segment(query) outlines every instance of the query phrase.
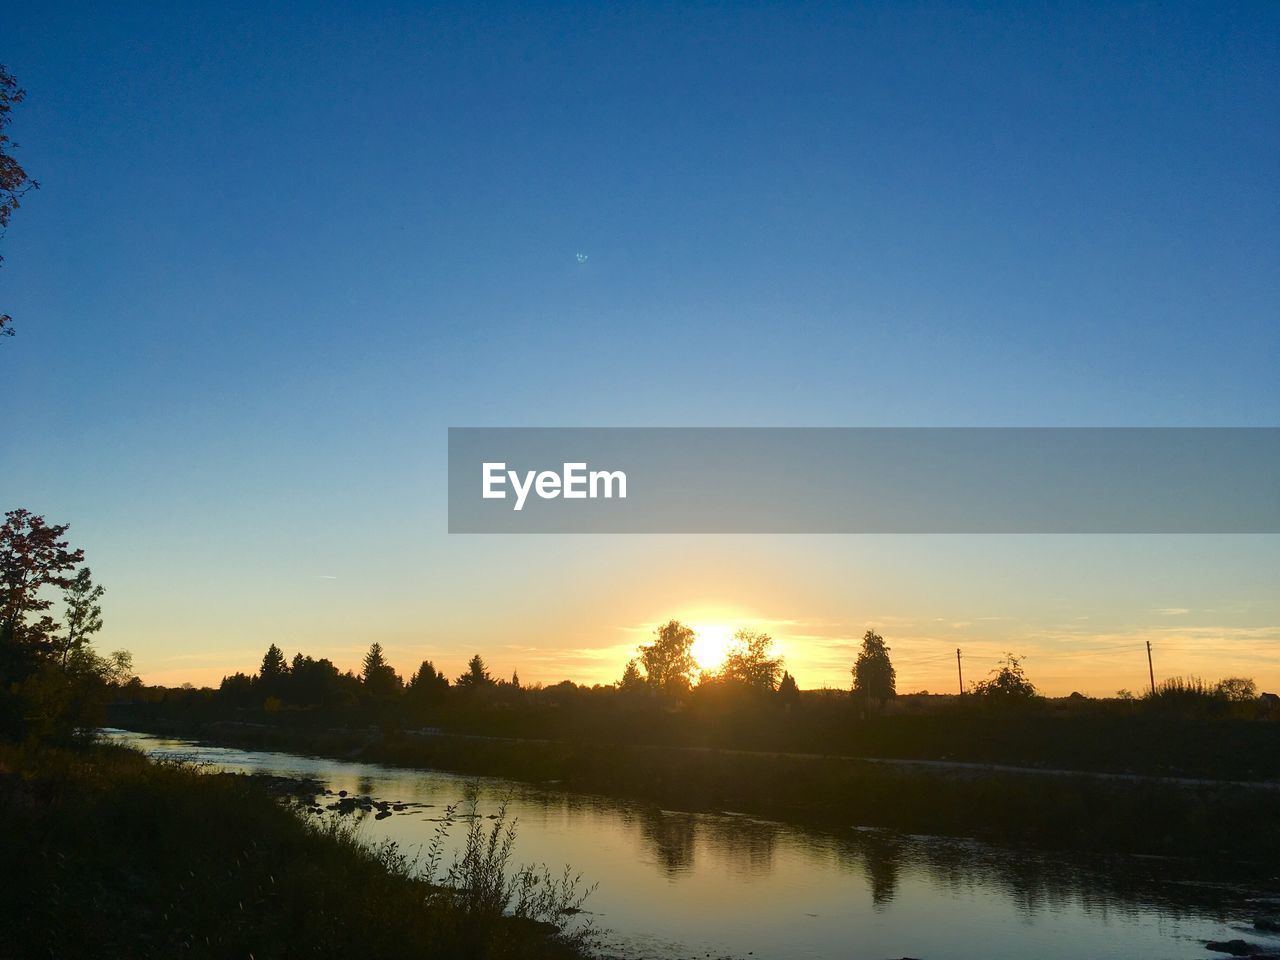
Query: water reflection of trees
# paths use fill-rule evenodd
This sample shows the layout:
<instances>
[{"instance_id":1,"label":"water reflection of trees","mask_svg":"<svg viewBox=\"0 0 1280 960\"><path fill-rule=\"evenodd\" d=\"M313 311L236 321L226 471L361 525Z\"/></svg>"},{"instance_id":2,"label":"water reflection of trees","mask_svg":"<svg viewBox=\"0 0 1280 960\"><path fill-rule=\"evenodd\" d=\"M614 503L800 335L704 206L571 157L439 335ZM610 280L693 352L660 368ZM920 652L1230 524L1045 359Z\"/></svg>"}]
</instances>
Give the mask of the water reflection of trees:
<instances>
[{"instance_id":1,"label":"water reflection of trees","mask_svg":"<svg viewBox=\"0 0 1280 960\"><path fill-rule=\"evenodd\" d=\"M772 871L777 844L784 830L780 824L738 816L714 816L704 818L701 823L700 835L711 853L728 866L736 876L746 879L768 875Z\"/></svg>"},{"instance_id":2,"label":"water reflection of trees","mask_svg":"<svg viewBox=\"0 0 1280 960\"><path fill-rule=\"evenodd\" d=\"M642 840L665 875L671 878L691 871L698 850L722 863L741 879L766 876L773 870L774 854L779 835L785 829L779 824L735 816L694 814L659 810L650 808L639 812L636 818Z\"/></svg>"},{"instance_id":3,"label":"water reflection of trees","mask_svg":"<svg viewBox=\"0 0 1280 960\"><path fill-rule=\"evenodd\" d=\"M714 857L743 879L767 876L774 868L778 850L786 845L840 871L863 876L874 909L883 909L893 902L903 878L909 875L955 895L997 893L1030 918L1046 910L1075 909L1104 920L1114 914L1123 916L1154 908L1178 917L1220 911L1232 902L1232 894L1203 873L1204 868L1130 857L1088 858L990 846L972 841L907 836L881 830L850 830L848 834L814 830L738 816L675 813L649 809L637 815L641 838L666 876L672 877L691 872L696 855Z\"/></svg>"},{"instance_id":4,"label":"water reflection of trees","mask_svg":"<svg viewBox=\"0 0 1280 960\"><path fill-rule=\"evenodd\" d=\"M906 836L879 830L853 831L851 836L797 830L792 835L816 857L832 860L843 872L862 872L868 883L873 902L878 908L892 900L901 875L914 875L954 895L998 892L1029 918L1045 910L1077 909L1104 920L1112 914L1127 915L1155 907L1168 914L1182 916L1224 909L1238 893L1206 876L1203 867L1174 861L1128 857L1083 857L991 846L975 841Z\"/></svg>"},{"instance_id":5,"label":"water reflection of trees","mask_svg":"<svg viewBox=\"0 0 1280 960\"><path fill-rule=\"evenodd\" d=\"M805 828L741 816L666 812L606 798L522 785L504 785L521 803L525 817L537 810L545 816L598 817L618 824L629 823L638 827L639 838L664 876L673 877L690 874L699 855L724 865L740 880L763 877L774 871L780 849L799 855L818 870L831 869L863 879L873 907L882 910L892 903L903 881L922 882L955 895L1001 896L1029 918L1045 910L1077 909L1100 919L1155 908L1171 916L1218 913L1239 900L1238 877L1227 864L1219 876L1211 876L1210 865L1128 857L1087 857L992 846L974 841L908 836L880 830Z\"/></svg>"},{"instance_id":6,"label":"water reflection of trees","mask_svg":"<svg viewBox=\"0 0 1280 960\"><path fill-rule=\"evenodd\" d=\"M808 833L779 823L732 815L704 815L648 809L640 812L636 819L642 840L665 875L672 877L690 873L698 851L726 866L737 878L745 880L768 876L774 869L777 850L780 844ZM878 909L892 901L896 893L905 850L903 841L894 834L878 833L861 836L838 846L836 859L845 867L859 869L864 874L873 903ZM833 838L827 835L827 854L831 852Z\"/></svg>"},{"instance_id":7,"label":"water reflection of trees","mask_svg":"<svg viewBox=\"0 0 1280 960\"><path fill-rule=\"evenodd\" d=\"M873 906L878 909L883 907L892 901L896 893L905 850L899 838L892 834L869 834L862 839L861 852L863 868L870 890Z\"/></svg>"},{"instance_id":8,"label":"water reflection of trees","mask_svg":"<svg viewBox=\"0 0 1280 960\"><path fill-rule=\"evenodd\" d=\"M640 815L639 824L641 835L645 843L652 851L660 868L667 877L674 877L688 872L694 860L697 829L696 817L690 814L670 813L659 810L647 810Z\"/></svg>"}]
</instances>

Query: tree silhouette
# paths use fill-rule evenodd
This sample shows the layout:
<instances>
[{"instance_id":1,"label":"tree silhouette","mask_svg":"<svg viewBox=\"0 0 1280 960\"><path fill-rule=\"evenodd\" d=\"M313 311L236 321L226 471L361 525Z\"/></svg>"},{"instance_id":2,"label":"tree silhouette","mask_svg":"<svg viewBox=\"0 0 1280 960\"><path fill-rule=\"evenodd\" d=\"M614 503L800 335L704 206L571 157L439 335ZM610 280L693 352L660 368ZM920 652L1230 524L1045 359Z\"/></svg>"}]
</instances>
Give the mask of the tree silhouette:
<instances>
[{"instance_id":1,"label":"tree silhouette","mask_svg":"<svg viewBox=\"0 0 1280 960\"><path fill-rule=\"evenodd\" d=\"M80 569L72 582L64 590L66 634L59 642L62 667L66 668L69 661L77 655L90 640L91 636L102 628L101 607L98 603L106 589L93 583L90 570L87 566Z\"/></svg>"},{"instance_id":2,"label":"tree silhouette","mask_svg":"<svg viewBox=\"0 0 1280 960\"><path fill-rule=\"evenodd\" d=\"M477 652L469 661L467 671L457 679L456 686L466 688L476 688L492 686L494 682L488 670L482 657Z\"/></svg>"},{"instance_id":3,"label":"tree silhouette","mask_svg":"<svg viewBox=\"0 0 1280 960\"><path fill-rule=\"evenodd\" d=\"M443 699L449 686L449 680L436 669L430 660L424 660L418 669L411 677L406 687L406 694L410 701L423 705L436 703Z\"/></svg>"},{"instance_id":4,"label":"tree silhouette","mask_svg":"<svg viewBox=\"0 0 1280 960\"><path fill-rule=\"evenodd\" d=\"M92 635L102 628L101 609L97 602L105 590L94 584L87 566L73 576L71 572L84 558L83 550L71 550L65 536L68 525L52 525L28 510L9 510L0 529L0 732L38 738L70 738L78 730L100 724L106 689L132 680L132 662L128 653L120 650L104 658L90 647ZM40 591L53 586L62 589L68 627L66 635L48 612L53 602Z\"/></svg>"},{"instance_id":5,"label":"tree silhouette","mask_svg":"<svg viewBox=\"0 0 1280 960\"><path fill-rule=\"evenodd\" d=\"M301 706L330 706L343 702L357 699L362 689L360 682L353 675L341 673L328 658L315 659L300 653L294 657L288 673L284 699Z\"/></svg>"},{"instance_id":6,"label":"tree silhouette","mask_svg":"<svg viewBox=\"0 0 1280 960\"><path fill-rule=\"evenodd\" d=\"M788 672L784 672L777 689L777 694L780 700L789 707L799 702L799 691L798 686L793 676Z\"/></svg>"},{"instance_id":7,"label":"tree silhouette","mask_svg":"<svg viewBox=\"0 0 1280 960\"><path fill-rule=\"evenodd\" d=\"M394 695L402 689L403 681L390 665L386 662L381 646L378 642L373 642L364 658L362 668L362 678L366 690L375 696L382 697Z\"/></svg>"},{"instance_id":8,"label":"tree silhouette","mask_svg":"<svg viewBox=\"0 0 1280 960\"><path fill-rule=\"evenodd\" d=\"M29 190L38 188L38 183L30 178L20 164L10 153L11 149L17 146L6 133L12 108L25 100L25 92L4 65L0 63L0 237L5 232L13 212L19 208L21 199ZM13 335L12 318L7 314L0 314L0 337Z\"/></svg>"},{"instance_id":9,"label":"tree silhouette","mask_svg":"<svg viewBox=\"0 0 1280 960\"><path fill-rule=\"evenodd\" d=\"M643 689L645 685L644 677L640 673L636 659L633 658L627 663L619 683L619 690L626 692L634 692Z\"/></svg>"},{"instance_id":10,"label":"tree silhouette","mask_svg":"<svg viewBox=\"0 0 1280 960\"><path fill-rule=\"evenodd\" d=\"M690 651L696 636L691 628L674 619L656 629L653 642L639 647L640 660L644 667L647 683L654 689L669 695L679 695L688 691L697 665Z\"/></svg>"},{"instance_id":11,"label":"tree silhouette","mask_svg":"<svg viewBox=\"0 0 1280 960\"><path fill-rule=\"evenodd\" d=\"M999 668L992 671L988 679L979 682L974 685L974 694L989 700L1013 702L1030 700L1037 696L1037 689L1026 676L1021 664L1022 658L1007 652L1005 659L1001 660Z\"/></svg>"},{"instance_id":12,"label":"tree silhouette","mask_svg":"<svg viewBox=\"0 0 1280 960\"><path fill-rule=\"evenodd\" d=\"M721 671L721 677L726 680L740 683L753 688L772 692L777 687L783 664L782 658L771 656L773 639L766 633L742 629L735 634L735 645L728 653Z\"/></svg>"},{"instance_id":13,"label":"tree silhouette","mask_svg":"<svg viewBox=\"0 0 1280 960\"><path fill-rule=\"evenodd\" d=\"M284 654L278 646L272 643L264 655L258 675L258 689L263 696L278 697L283 697L289 670Z\"/></svg>"},{"instance_id":14,"label":"tree silhouette","mask_svg":"<svg viewBox=\"0 0 1280 960\"><path fill-rule=\"evenodd\" d=\"M48 585L66 590L74 584L74 578L68 575L85 557L82 549L71 550L64 536L70 525L50 525L42 518L23 508L6 512L4 525L0 525L0 682L21 681L31 674L42 660L53 652L58 625L46 612L53 602L39 594ZM35 622L27 622L28 615L39 615Z\"/></svg>"},{"instance_id":15,"label":"tree silhouette","mask_svg":"<svg viewBox=\"0 0 1280 960\"><path fill-rule=\"evenodd\" d=\"M886 700L896 695L896 673L889 656L889 649L880 635L869 628L864 635L861 649L853 669L853 696L877 701L882 707Z\"/></svg>"},{"instance_id":16,"label":"tree silhouette","mask_svg":"<svg viewBox=\"0 0 1280 960\"><path fill-rule=\"evenodd\" d=\"M1257 686L1253 678L1233 677L1220 680L1215 687L1215 693L1228 701L1239 702L1246 702L1253 701L1257 695Z\"/></svg>"}]
</instances>

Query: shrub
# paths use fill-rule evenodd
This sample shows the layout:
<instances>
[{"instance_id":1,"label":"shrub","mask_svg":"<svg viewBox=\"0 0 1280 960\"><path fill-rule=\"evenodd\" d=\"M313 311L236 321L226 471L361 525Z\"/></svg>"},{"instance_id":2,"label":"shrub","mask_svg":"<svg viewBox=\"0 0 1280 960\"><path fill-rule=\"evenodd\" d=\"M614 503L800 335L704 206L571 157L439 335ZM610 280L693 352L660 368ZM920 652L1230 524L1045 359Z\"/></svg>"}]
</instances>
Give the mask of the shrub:
<instances>
[{"instance_id":1,"label":"shrub","mask_svg":"<svg viewBox=\"0 0 1280 960\"><path fill-rule=\"evenodd\" d=\"M1026 676L1021 664L1021 658L1008 653L998 669L993 671L988 679L975 683L973 690L974 694L988 701L997 702L1028 702L1038 695L1036 688Z\"/></svg>"}]
</instances>

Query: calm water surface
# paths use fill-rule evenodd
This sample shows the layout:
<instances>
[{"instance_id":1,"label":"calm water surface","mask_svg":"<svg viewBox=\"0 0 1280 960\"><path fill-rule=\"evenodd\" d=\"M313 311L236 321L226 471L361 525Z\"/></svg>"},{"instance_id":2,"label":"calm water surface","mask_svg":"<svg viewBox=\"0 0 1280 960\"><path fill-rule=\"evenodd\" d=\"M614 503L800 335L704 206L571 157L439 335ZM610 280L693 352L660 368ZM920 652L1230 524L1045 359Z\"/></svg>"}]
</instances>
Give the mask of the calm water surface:
<instances>
[{"instance_id":1,"label":"calm water surface","mask_svg":"<svg viewBox=\"0 0 1280 960\"><path fill-rule=\"evenodd\" d=\"M470 784L479 787L481 815L492 813L504 797L520 822L515 859L560 869L567 863L600 886L586 904L608 956L635 958L729 957L756 960L878 960L907 957L979 960L1042 958L1210 958L1203 941L1241 937L1280 949L1280 939L1252 931L1250 898L1267 892L1232 880L1228 871L1214 882L1177 861L1134 858L1087 862L963 842L864 830L822 831L734 815L689 814L507 781L270 752L247 751L110 729L107 737L157 755L187 757L225 770L315 778L338 790L409 803L430 804L378 821L366 815L360 829L368 839L393 838L410 852L430 840L441 807L461 800Z\"/></svg>"}]
</instances>

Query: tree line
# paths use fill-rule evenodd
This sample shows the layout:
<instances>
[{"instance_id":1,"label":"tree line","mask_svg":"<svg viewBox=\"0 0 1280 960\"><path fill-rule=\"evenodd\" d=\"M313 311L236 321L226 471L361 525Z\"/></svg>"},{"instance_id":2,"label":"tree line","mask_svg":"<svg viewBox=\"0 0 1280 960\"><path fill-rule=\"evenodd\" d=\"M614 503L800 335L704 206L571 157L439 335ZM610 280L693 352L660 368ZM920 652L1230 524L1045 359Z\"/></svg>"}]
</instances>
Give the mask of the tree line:
<instances>
[{"instance_id":1,"label":"tree line","mask_svg":"<svg viewBox=\"0 0 1280 960\"><path fill-rule=\"evenodd\" d=\"M426 707L442 702L450 691L489 692L491 699L523 691L517 672L508 680L494 678L480 653L472 656L465 671L452 681L428 658L405 681L388 662L380 642L370 646L358 671L342 671L330 660L297 653L290 661L276 643L270 645L256 674L238 673L222 678L218 694L239 706L332 706L357 702L403 700ZM702 670L692 652L697 636L695 629L674 618L656 628L649 642L640 644L617 682L608 687L626 695L651 695L678 702L694 693L717 691L757 697L771 695L788 704L799 699L799 685L775 650L772 636L756 629L739 629L718 670ZM850 695L859 706L879 710L897 694L895 669L884 637L867 629L851 671ZM1010 654L990 677L971 686L972 692L985 699L1007 701L1032 700L1039 694L1024 672L1020 658Z\"/></svg>"},{"instance_id":2,"label":"tree line","mask_svg":"<svg viewBox=\"0 0 1280 960\"><path fill-rule=\"evenodd\" d=\"M103 626L101 602L106 590L94 580L82 549L70 546L67 524L52 524L27 509L9 510L0 529L0 732L10 736L26 733L67 735L98 720L105 700L140 688L128 651L98 654L92 642ZM215 696L236 707L335 707L349 705L402 703L418 714L455 696L473 703L512 701L527 692L514 672L509 680L495 678L478 652L452 681L427 658L405 681L387 660L381 644L373 642L357 671L339 669L331 660L296 653L291 660L272 642L255 674L237 673L223 678ZM767 632L739 629L718 670L701 670L693 654L697 631L675 618L657 627L649 641L640 645L612 689L626 696L645 696L678 702L693 694L793 704L799 701L799 688ZM851 669L850 695L861 712L880 711L897 693L897 674L885 638L869 628ZM1177 710L1254 700L1257 688L1251 679L1236 677L1210 684L1195 678L1169 678L1141 699L1150 703ZM982 702L1029 705L1043 700L1017 655L1008 654L988 678L970 685L968 692ZM555 687L582 689L566 680ZM1136 699L1130 692L1119 691L1119 699Z\"/></svg>"},{"instance_id":3,"label":"tree line","mask_svg":"<svg viewBox=\"0 0 1280 960\"><path fill-rule=\"evenodd\" d=\"M382 645L374 641L369 648L358 671L342 671L330 660L297 653L290 661L276 643L270 645L256 674L237 673L223 678L217 695L236 706L311 707L400 702L423 709L442 704L449 696L465 696L473 703L513 701L523 694L543 690L542 686L523 687L516 672L508 679L494 678L480 653L472 656L463 672L452 680L426 658L406 681L387 661ZM755 629L739 629L718 670L702 670L692 653L697 637L695 629L674 618L658 626L648 642L640 644L616 683L595 686L629 696L649 696L676 703L695 695L776 701L787 705L799 702L800 690L769 634ZM886 639L873 629L867 629L852 667L848 694L863 714L881 711L897 694L897 674ZM1046 699L1028 676L1021 656L1009 652L984 679L970 683L966 693L976 701L1008 707L1031 706ZM1156 703L1189 705L1199 701L1242 702L1254 699L1257 687L1248 678L1229 678L1210 685L1195 678L1172 678L1142 699ZM551 688L587 689L567 680ZM1121 700L1138 698L1123 690L1116 695Z\"/></svg>"}]
</instances>

